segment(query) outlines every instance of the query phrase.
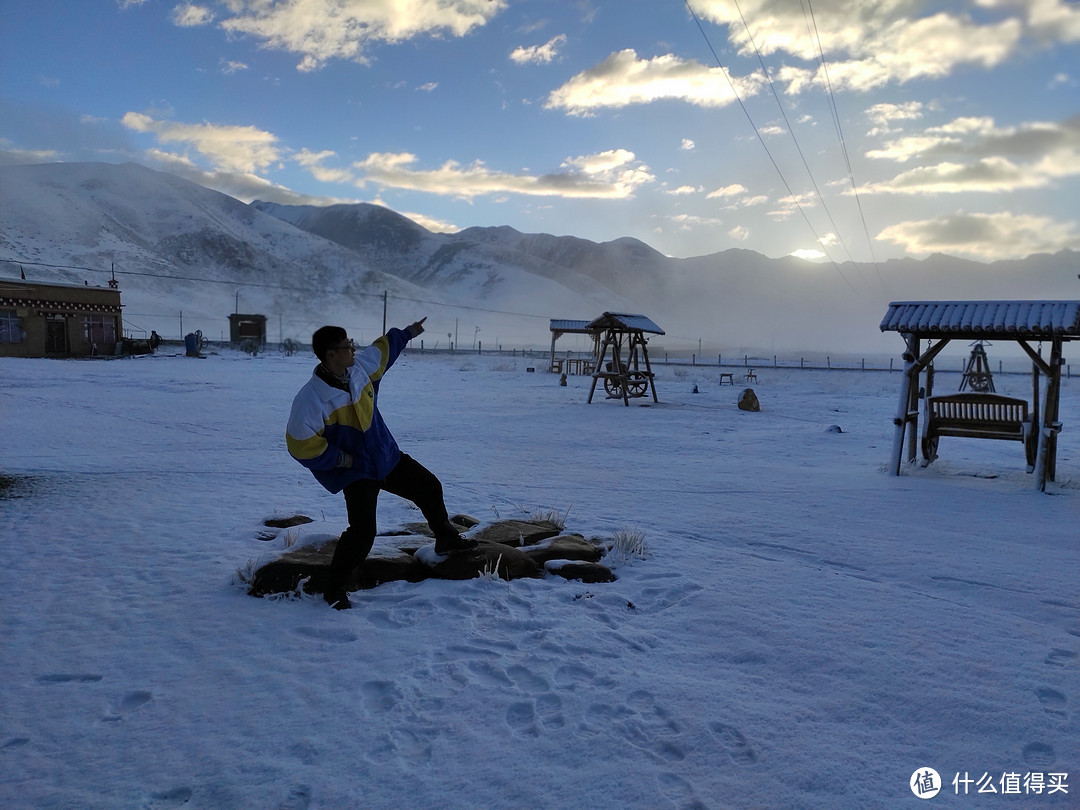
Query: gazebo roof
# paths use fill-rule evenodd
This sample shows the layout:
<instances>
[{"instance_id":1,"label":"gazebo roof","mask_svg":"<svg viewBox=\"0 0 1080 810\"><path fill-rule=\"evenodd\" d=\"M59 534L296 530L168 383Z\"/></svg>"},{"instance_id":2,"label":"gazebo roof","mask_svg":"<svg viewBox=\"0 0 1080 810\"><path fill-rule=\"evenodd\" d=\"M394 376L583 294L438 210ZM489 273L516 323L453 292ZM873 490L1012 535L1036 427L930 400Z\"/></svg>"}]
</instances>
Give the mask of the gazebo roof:
<instances>
[{"instance_id":1,"label":"gazebo roof","mask_svg":"<svg viewBox=\"0 0 1080 810\"><path fill-rule=\"evenodd\" d=\"M1065 339L1080 338L1080 301L1018 300L1014 301L922 301L892 302L880 326L881 331L895 331L904 333L955 338L982 338L999 337L1004 339L1045 338L1055 337Z\"/></svg>"},{"instance_id":2,"label":"gazebo roof","mask_svg":"<svg viewBox=\"0 0 1080 810\"><path fill-rule=\"evenodd\" d=\"M600 330L614 328L626 331L639 331L662 335L666 333L654 322L644 315L606 312L588 324L589 330Z\"/></svg>"},{"instance_id":3,"label":"gazebo roof","mask_svg":"<svg viewBox=\"0 0 1080 810\"><path fill-rule=\"evenodd\" d=\"M589 327L590 321L586 320L556 319L550 319L550 331L555 332L584 333L589 331Z\"/></svg>"}]
</instances>

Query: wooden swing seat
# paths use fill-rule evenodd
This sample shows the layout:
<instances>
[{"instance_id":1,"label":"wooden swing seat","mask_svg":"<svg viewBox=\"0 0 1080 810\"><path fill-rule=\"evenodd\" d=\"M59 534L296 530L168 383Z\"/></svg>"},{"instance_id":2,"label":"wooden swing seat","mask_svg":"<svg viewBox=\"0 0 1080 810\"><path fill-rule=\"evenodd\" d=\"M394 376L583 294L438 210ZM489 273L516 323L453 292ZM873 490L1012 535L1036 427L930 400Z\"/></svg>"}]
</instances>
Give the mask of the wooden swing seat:
<instances>
[{"instance_id":1,"label":"wooden swing seat","mask_svg":"<svg viewBox=\"0 0 1080 810\"><path fill-rule=\"evenodd\" d=\"M923 439L924 466L936 458L938 440L942 436L1020 441L1024 444L1029 471L1034 469L1037 448L1036 435L1026 400L989 393L959 393L945 396L932 396L927 399L927 414Z\"/></svg>"}]
</instances>

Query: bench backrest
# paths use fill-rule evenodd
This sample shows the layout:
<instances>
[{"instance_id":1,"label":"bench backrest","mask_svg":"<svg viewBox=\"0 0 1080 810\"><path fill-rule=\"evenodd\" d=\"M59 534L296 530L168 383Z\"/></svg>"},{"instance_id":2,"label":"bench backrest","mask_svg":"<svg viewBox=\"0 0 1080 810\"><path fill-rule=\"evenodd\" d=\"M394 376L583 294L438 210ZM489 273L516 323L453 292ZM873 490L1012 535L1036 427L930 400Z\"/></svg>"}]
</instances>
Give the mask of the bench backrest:
<instances>
[{"instance_id":1,"label":"bench backrest","mask_svg":"<svg viewBox=\"0 0 1080 810\"><path fill-rule=\"evenodd\" d=\"M972 393L928 398L929 418L933 421L984 423L1003 423L1012 424L1025 422L1028 418L1028 404L1026 400L991 394Z\"/></svg>"}]
</instances>

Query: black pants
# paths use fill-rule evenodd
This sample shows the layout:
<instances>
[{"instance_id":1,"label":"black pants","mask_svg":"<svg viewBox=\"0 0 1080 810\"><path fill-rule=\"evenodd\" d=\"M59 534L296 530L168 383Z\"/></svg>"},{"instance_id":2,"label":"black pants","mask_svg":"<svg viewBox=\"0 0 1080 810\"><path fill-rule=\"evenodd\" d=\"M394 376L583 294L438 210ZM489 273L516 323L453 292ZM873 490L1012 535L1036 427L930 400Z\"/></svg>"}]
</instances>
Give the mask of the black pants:
<instances>
[{"instance_id":1,"label":"black pants","mask_svg":"<svg viewBox=\"0 0 1080 810\"><path fill-rule=\"evenodd\" d=\"M459 534L450 522L444 500L442 484L435 475L410 456L403 453L399 462L384 480L359 480L347 486L344 490L349 526L339 539L331 564L326 589L330 593L347 587L352 573L364 560L372 548L377 531L376 510L379 493L384 490L412 502L418 506L437 539L456 538Z\"/></svg>"}]
</instances>

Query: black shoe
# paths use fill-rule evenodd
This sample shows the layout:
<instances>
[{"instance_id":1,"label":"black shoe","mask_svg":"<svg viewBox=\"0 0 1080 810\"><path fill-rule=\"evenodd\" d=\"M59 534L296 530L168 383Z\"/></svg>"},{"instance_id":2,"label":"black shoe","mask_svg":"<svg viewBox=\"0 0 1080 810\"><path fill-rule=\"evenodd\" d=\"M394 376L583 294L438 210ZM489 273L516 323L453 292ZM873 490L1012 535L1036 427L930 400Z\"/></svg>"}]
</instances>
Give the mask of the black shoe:
<instances>
[{"instance_id":1,"label":"black shoe","mask_svg":"<svg viewBox=\"0 0 1080 810\"><path fill-rule=\"evenodd\" d=\"M477 540L472 538L465 538L460 536L448 537L450 538L437 539L434 548L435 554L444 555L475 549L479 544Z\"/></svg>"},{"instance_id":2,"label":"black shoe","mask_svg":"<svg viewBox=\"0 0 1080 810\"><path fill-rule=\"evenodd\" d=\"M337 610L346 610L351 609L352 605L345 591L344 590L325 593L324 598L328 605Z\"/></svg>"}]
</instances>

